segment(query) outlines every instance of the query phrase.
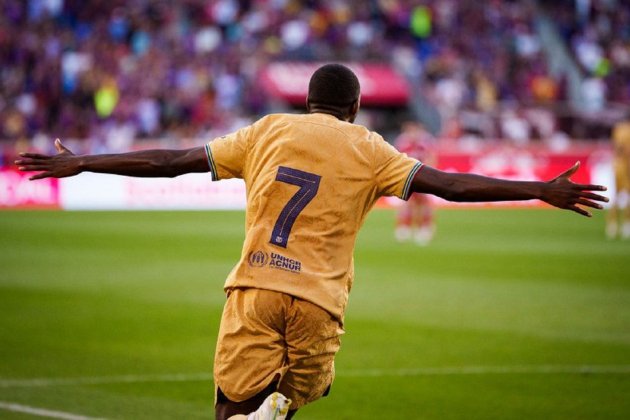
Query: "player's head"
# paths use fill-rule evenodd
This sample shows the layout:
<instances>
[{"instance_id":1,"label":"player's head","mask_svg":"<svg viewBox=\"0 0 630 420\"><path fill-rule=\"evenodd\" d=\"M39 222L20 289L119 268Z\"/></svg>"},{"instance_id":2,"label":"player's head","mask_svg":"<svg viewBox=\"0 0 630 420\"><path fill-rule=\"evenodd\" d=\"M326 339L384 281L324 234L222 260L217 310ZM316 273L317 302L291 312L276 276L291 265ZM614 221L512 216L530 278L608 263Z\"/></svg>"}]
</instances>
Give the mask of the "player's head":
<instances>
[{"instance_id":1,"label":"player's head","mask_svg":"<svg viewBox=\"0 0 630 420\"><path fill-rule=\"evenodd\" d=\"M360 85L357 76L348 68L340 64L326 64L315 71L310 79L307 100L307 109L328 112L343 120L347 120L353 122L359 109L360 97Z\"/></svg>"}]
</instances>

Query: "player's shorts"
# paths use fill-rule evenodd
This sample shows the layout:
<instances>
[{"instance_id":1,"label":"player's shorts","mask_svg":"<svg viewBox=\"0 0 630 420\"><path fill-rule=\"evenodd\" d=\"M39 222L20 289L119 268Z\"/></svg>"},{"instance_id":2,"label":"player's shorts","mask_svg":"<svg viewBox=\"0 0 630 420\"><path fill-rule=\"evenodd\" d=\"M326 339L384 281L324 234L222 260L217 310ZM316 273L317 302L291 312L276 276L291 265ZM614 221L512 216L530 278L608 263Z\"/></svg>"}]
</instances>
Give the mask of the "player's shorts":
<instances>
[{"instance_id":1,"label":"player's shorts","mask_svg":"<svg viewBox=\"0 0 630 420\"><path fill-rule=\"evenodd\" d=\"M253 397L274 382L279 382L278 391L292 400L291 409L296 409L325 395L334 379L334 358L340 346L340 335L344 333L339 321L318 306L282 293L252 288L230 290L223 312L215 356L214 371L215 384L228 399L235 402L241 402Z\"/></svg>"}]
</instances>

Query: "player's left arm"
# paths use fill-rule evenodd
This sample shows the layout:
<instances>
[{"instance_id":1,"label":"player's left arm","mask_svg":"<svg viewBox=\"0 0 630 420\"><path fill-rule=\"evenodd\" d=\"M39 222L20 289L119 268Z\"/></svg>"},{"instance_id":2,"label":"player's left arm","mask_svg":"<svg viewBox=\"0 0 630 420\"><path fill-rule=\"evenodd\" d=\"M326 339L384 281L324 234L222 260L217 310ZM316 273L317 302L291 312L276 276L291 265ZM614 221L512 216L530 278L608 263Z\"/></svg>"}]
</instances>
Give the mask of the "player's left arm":
<instances>
[{"instance_id":1,"label":"player's left arm","mask_svg":"<svg viewBox=\"0 0 630 420\"><path fill-rule=\"evenodd\" d=\"M571 210L585 216L591 217L591 213L579 206L601 209L602 205L597 202L608 202L608 198L594 193L591 191L606 191L606 187L600 185L576 184L569 179L579 169L579 162L572 167L555 178L547 182L527 181L514 181L463 173L448 173L425 165L416 174L412 182L411 188L412 192L436 195L449 201L468 202L515 201L538 199L558 208Z\"/></svg>"},{"instance_id":2,"label":"player's left arm","mask_svg":"<svg viewBox=\"0 0 630 420\"><path fill-rule=\"evenodd\" d=\"M89 155L75 155L57 139L55 143L57 155L48 155L32 153L22 153L15 163L20 171L33 171L38 173L29 178L33 180L51 177L58 178L73 176L83 172L94 172L139 177L173 177L187 173L198 172L208 172L209 168L207 156L204 147L176 150L159 149L113 154Z\"/></svg>"}]
</instances>

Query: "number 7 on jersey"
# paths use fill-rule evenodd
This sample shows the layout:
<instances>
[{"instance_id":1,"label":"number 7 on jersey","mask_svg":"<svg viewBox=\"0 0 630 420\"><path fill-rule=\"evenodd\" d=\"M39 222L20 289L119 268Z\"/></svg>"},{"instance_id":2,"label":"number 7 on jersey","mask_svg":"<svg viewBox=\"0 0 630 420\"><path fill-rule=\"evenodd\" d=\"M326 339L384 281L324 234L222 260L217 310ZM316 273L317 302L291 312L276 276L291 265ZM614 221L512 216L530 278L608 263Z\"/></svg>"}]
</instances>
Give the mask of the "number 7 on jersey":
<instances>
[{"instance_id":1,"label":"number 7 on jersey","mask_svg":"<svg viewBox=\"0 0 630 420\"><path fill-rule=\"evenodd\" d=\"M298 216L313 198L316 196L320 182L322 176L283 166L279 166L275 180L300 187L283 208L274 226L271 237L270 243L286 248L290 232Z\"/></svg>"}]
</instances>

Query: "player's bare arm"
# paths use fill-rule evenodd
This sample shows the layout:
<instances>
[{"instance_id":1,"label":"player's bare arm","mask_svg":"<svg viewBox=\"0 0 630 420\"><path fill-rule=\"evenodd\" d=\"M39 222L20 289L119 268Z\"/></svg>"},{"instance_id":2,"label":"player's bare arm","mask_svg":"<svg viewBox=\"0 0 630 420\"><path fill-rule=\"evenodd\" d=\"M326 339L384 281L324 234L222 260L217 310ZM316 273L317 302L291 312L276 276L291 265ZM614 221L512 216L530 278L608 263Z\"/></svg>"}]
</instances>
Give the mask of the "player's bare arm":
<instances>
[{"instance_id":1,"label":"player's bare arm","mask_svg":"<svg viewBox=\"0 0 630 420\"><path fill-rule=\"evenodd\" d=\"M75 155L58 140L55 140L56 155L48 155L33 153L21 153L19 159L14 162L21 171L34 171L39 173L29 178L33 180L51 177L59 178L73 176L83 172L94 172L139 177L173 177L187 173L198 172L208 172L209 169L204 147L200 147L178 150L150 150L116 154L90 155Z\"/></svg>"},{"instance_id":2,"label":"player's bare arm","mask_svg":"<svg viewBox=\"0 0 630 420\"><path fill-rule=\"evenodd\" d=\"M512 181L471 174L453 173L444 172L425 165L416 175L412 184L412 192L433 194L450 201L465 202L518 201L523 200L538 199L558 208L571 210L590 218L591 213L582 207L602 209L600 202L608 202L608 198L591 191L606 191L606 187L599 185L573 183L569 178L579 169L579 162L572 167L552 180L546 182Z\"/></svg>"}]
</instances>

